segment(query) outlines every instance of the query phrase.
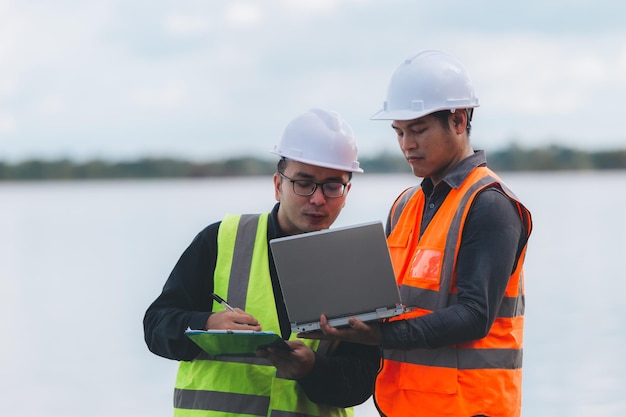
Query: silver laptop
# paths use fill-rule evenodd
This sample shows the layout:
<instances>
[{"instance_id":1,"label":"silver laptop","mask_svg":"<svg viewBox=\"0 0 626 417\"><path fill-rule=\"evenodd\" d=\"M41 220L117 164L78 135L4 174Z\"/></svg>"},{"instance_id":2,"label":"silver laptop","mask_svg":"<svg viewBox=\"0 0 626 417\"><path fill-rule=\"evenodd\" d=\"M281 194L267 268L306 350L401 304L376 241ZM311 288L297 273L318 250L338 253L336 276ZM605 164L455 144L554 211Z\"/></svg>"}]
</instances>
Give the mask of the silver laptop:
<instances>
[{"instance_id":1,"label":"silver laptop","mask_svg":"<svg viewBox=\"0 0 626 417\"><path fill-rule=\"evenodd\" d=\"M355 225L279 238L269 240L292 331L296 333L318 330L320 314L324 313L328 319L331 326L338 327L347 325L349 317L355 317L366 322L395 316L404 312L392 265L382 222L371 222Z\"/></svg>"}]
</instances>

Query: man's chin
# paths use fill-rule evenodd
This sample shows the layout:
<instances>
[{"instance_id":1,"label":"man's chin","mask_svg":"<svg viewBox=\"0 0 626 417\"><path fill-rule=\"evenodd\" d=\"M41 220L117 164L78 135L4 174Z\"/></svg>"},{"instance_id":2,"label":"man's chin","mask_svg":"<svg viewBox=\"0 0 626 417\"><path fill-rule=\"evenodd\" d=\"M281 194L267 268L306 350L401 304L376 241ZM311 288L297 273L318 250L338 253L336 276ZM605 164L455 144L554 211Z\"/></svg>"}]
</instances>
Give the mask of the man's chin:
<instances>
[{"instance_id":1,"label":"man's chin","mask_svg":"<svg viewBox=\"0 0 626 417\"><path fill-rule=\"evenodd\" d=\"M309 217L308 220L307 224L305 228L307 233L308 232L317 231L325 229L329 229L330 225L327 218L321 218L317 219Z\"/></svg>"}]
</instances>

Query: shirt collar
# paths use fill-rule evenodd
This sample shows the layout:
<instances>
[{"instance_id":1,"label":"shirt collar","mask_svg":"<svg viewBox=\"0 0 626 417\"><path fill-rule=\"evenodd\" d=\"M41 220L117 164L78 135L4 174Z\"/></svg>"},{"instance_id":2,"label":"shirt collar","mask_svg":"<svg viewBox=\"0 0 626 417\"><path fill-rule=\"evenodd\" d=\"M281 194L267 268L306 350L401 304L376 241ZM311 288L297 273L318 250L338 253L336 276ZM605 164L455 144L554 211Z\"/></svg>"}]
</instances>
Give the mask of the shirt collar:
<instances>
[{"instance_id":1,"label":"shirt collar","mask_svg":"<svg viewBox=\"0 0 626 417\"><path fill-rule=\"evenodd\" d=\"M268 238L271 239L285 236L285 234L282 230L279 225L278 218L278 210L280 203L276 203L273 208L270 214L268 221Z\"/></svg>"},{"instance_id":2,"label":"shirt collar","mask_svg":"<svg viewBox=\"0 0 626 417\"><path fill-rule=\"evenodd\" d=\"M446 184L451 188L458 188L475 167L486 165L486 155L484 150L477 150L470 156L462 160L451 169L441 181ZM430 195L433 190L433 185L430 178L425 178L420 185L426 195Z\"/></svg>"}]
</instances>

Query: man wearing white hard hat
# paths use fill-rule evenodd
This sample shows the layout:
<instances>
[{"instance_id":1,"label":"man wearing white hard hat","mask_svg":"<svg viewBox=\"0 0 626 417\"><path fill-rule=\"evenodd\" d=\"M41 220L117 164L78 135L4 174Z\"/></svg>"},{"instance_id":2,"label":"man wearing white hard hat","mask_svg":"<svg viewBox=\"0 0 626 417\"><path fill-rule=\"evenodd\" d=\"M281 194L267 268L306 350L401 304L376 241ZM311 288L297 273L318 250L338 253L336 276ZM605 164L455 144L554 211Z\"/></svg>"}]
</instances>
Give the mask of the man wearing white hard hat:
<instances>
[{"instance_id":1,"label":"man wearing white hard hat","mask_svg":"<svg viewBox=\"0 0 626 417\"><path fill-rule=\"evenodd\" d=\"M474 416L519 417L521 408L522 348L525 299L522 268L532 225L530 213L496 174L488 168L484 151L473 151L469 140L472 115L478 103L468 72L456 58L439 51L427 50L405 60L392 75L383 109L373 116L373 120L390 120L401 151L417 177L423 178L421 184L408 189L397 198L390 211L387 225L388 243L403 301L410 311L390 322L367 324L352 318L349 329L332 329L322 317L322 329L327 337L381 346L383 350L383 365L376 381L375 402L382 415L405 417Z\"/></svg>"},{"instance_id":2,"label":"man wearing white hard hat","mask_svg":"<svg viewBox=\"0 0 626 417\"><path fill-rule=\"evenodd\" d=\"M272 152L280 157L273 179L276 204L271 212L261 214L227 215L220 221L209 225L196 236L174 267L161 293L147 310L144 319L145 342L153 353L180 362L174 393L174 416L233 416L244 415L267 416L353 416L353 406L363 403L371 394L380 358L378 347L349 343L335 345L297 338L291 330L268 243L270 239L329 228L341 212L350 189L352 173L363 172L357 159L357 148L352 129L336 112L313 109L291 120ZM203 330L239 330L272 331L282 336L293 351L259 350L256 357L234 357L208 356L184 334L187 328ZM231 312L212 300L212 294L221 295L234 308ZM320 262L312 254L312 262Z\"/></svg>"}]
</instances>

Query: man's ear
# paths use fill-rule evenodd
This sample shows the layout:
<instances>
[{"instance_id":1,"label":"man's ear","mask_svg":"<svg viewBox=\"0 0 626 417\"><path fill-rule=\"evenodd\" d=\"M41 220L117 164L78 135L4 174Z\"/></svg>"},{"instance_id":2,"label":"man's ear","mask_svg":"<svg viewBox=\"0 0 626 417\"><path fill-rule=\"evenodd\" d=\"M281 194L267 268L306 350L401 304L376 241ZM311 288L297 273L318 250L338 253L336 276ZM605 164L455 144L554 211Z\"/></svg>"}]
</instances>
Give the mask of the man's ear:
<instances>
[{"instance_id":1,"label":"man's ear","mask_svg":"<svg viewBox=\"0 0 626 417\"><path fill-rule=\"evenodd\" d=\"M279 202L280 202L280 191L282 184L280 174L276 173L274 173L273 178L275 194L275 200Z\"/></svg>"},{"instance_id":2,"label":"man's ear","mask_svg":"<svg viewBox=\"0 0 626 417\"><path fill-rule=\"evenodd\" d=\"M467 113L464 111L458 111L458 110L451 114L451 116L454 130L457 134L461 134L465 129L466 131L467 123Z\"/></svg>"}]
</instances>

